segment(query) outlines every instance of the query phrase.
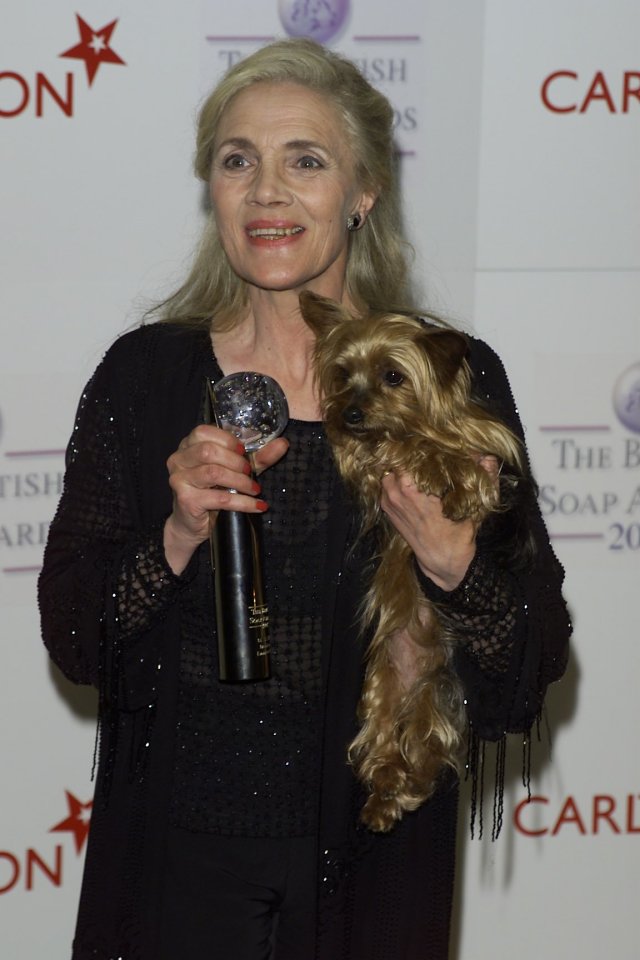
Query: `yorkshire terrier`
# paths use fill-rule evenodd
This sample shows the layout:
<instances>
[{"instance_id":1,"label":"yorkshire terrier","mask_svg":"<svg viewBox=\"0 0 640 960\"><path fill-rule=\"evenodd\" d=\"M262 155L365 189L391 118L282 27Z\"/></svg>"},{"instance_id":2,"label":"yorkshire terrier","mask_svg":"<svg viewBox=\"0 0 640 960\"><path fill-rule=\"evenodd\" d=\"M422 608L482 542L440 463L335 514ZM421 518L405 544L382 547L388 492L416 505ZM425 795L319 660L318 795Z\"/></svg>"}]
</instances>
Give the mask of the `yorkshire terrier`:
<instances>
[{"instance_id":1,"label":"yorkshire terrier","mask_svg":"<svg viewBox=\"0 0 640 960\"><path fill-rule=\"evenodd\" d=\"M440 497L444 516L455 522L470 518L478 527L489 515L509 508L497 479L479 461L490 455L514 478L521 474L523 463L521 444L512 432L472 398L467 338L462 334L406 315L373 313L355 317L335 302L305 291L299 296L303 317L316 336L314 363L326 432L341 477L359 502L363 516L362 533L376 530L380 560L364 601L362 626L373 629L359 709L360 731L349 747L349 759L368 794L361 820L373 831L388 831L403 814L420 806L432 793L444 768L459 769L466 724L460 687L451 666L455 634L420 590L411 549L380 509L383 476L390 473L411 475L420 491Z\"/></svg>"}]
</instances>

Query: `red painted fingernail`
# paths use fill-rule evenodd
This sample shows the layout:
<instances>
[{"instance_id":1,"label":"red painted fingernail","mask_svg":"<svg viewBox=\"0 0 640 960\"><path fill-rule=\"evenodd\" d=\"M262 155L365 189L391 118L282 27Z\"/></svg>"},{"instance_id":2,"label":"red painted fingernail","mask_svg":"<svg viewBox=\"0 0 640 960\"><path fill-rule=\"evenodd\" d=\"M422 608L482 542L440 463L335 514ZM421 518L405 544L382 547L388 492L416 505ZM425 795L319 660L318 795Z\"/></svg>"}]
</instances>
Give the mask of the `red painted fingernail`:
<instances>
[{"instance_id":1,"label":"red painted fingernail","mask_svg":"<svg viewBox=\"0 0 640 960\"><path fill-rule=\"evenodd\" d=\"M236 449L237 452L244 456L246 452L244 444L242 442L238 441Z\"/></svg>"},{"instance_id":2,"label":"red painted fingernail","mask_svg":"<svg viewBox=\"0 0 640 960\"><path fill-rule=\"evenodd\" d=\"M253 481L252 488L252 493L257 494L261 492L261 488L260 484L255 481Z\"/></svg>"},{"instance_id":3,"label":"red painted fingernail","mask_svg":"<svg viewBox=\"0 0 640 960\"><path fill-rule=\"evenodd\" d=\"M243 471L246 475L250 475L251 473L251 466L248 461L243 465Z\"/></svg>"},{"instance_id":4,"label":"red painted fingernail","mask_svg":"<svg viewBox=\"0 0 640 960\"><path fill-rule=\"evenodd\" d=\"M256 503L256 508L261 512L265 512L268 508L268 504L264 501L262 500L258 500L254 503Z\"/></svg>"}]
</instances>

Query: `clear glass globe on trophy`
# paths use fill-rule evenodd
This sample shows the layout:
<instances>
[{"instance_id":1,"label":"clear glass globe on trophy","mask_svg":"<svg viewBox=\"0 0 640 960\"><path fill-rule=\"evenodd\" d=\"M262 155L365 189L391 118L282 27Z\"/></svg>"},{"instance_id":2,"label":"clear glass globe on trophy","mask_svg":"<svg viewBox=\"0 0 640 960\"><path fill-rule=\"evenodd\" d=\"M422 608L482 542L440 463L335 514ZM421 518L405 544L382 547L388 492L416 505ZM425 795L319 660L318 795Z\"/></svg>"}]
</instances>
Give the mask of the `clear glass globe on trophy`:
<instances>
[{"instance_id":1,"label":"clear glass globe on trophy","mask_svg":"<svg viewBox=\"0 0 640 960\"><path fill-rule=\"evenodd\" d=\"M248 453L254 452L282 433L288 421L288 408L285 396L277 382L267 375L251 372L239 372L227 376L211 385L213 408L216 422L221 428L233 433L244 445Z\"/></svg>"}]
</instances>

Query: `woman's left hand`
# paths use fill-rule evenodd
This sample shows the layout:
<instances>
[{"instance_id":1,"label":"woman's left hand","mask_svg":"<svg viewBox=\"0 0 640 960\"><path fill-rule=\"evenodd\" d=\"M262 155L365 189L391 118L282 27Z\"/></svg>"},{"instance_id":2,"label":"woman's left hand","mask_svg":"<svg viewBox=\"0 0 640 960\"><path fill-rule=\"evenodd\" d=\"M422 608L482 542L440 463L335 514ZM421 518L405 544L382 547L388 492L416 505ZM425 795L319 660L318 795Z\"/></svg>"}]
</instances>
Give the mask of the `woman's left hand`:
<instances>
[{"instance_id":1,"label":"woman's left hand","mask_svg":"<svg viewBox=\"0 0 640 960\"><path fill-rule=\"evenodd\" d=\"M451 521L443 515L441 500L436 496L420 492L412 478L405 474L389 473L382 480L381 508L396 529L410 546L423 573L445 591L451 591L460 584L476 552L476 526L471 520ZM495 457L487 456L478 461L497 481L498 465Z\"/></svg>"}]
</instances>

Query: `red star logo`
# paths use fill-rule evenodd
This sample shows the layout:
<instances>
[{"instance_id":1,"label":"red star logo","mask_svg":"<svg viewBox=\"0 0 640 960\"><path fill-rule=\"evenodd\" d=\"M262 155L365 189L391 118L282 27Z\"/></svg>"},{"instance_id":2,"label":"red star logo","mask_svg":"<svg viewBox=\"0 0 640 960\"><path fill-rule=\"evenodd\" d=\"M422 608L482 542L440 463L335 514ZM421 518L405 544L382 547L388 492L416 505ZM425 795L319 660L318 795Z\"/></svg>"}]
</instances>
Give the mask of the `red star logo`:
<instances>
[{"instance_id":1,"label":"red star logo","mask_svg":"<svg viewBox=\"0 0 640 960\"><path fill-rule=\"evenodd\" d=\"M111 36L117 24L117 19L108 24L99 30L94 30L76 13L76 17L81 38L81 42L58 56L85 60L89 85L91 85L101 63L111 63L125 65L125 63L109 46Z\"/></svg>"},{"instance_id":2,"label":"red star logo","mask_svg":"<svg viewBox=\"0 0 640 960\"><path fill-rule=\"evenodd\" d=\"M79 854L82 850L88 835L91 816L92 801L83 804L72 794L67 790L65 791L68 807L68 816L57 824L51 828L49 832L69 832L73 834L75 843L76 851Z\"/></svg>"}]
</instances>

